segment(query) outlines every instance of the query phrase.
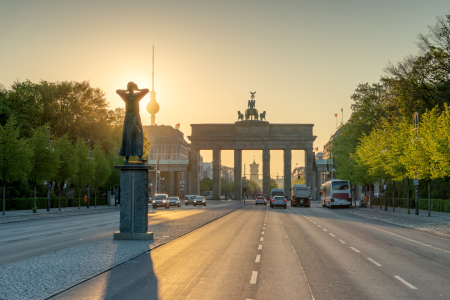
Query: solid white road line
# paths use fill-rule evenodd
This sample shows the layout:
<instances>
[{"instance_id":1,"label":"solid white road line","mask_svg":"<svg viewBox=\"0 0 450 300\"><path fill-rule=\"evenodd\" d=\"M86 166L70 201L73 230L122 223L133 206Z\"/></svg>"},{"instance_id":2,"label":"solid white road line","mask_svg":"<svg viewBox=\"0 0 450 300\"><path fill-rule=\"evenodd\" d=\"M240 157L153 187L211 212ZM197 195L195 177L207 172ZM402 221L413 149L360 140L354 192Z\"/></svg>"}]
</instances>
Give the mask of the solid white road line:
<instances>
[{"instance_id":1,"label":"solid white road line","mask_svg":"<svg viewBox=\"0 0 450 300\"><path fill-rule=\"evenodd\" d=\"M256 284L257 280L258 271L257 273L257 271L253 271L250 282L250 284Z\"/></svg>"},{"instance_id":2,"label":"solid white road line","mask_svg":"<svg viewBox=\"0 0 450 300\"><path fill-rule=\"evenodd\" d=\"M263 245L262 247L261 243L258 248L258 250L262 250Z\"/></svg>"},{"instance_id":3,"label":"solid white road line","mask_svg":"<svg viewBox=\"0 0 450 300\"><path fill-rule=\"evenodd\" d=\"M331 233L329 233L329 235L335 237L335 235Z\"/></svg>"},{"instance_id":4,"label":"solid white road line","mask_svg":"<svg viewBox=\"0 0 450 300\"><path fill-rule=\"evenodd\" d=\"M353 247L349 247L356 252L360 252L360 251Z\"/></svg>"},{"instance_id":5,"label":"solid white road line","mask_svg":"<svg viewBox=\"0 0 450 300\"><path fill-rule=\"evenodd\" d=\"M370 258L366 258L373 263L378 266L383 266L374 260Z\"/></svg>"},{"instance_id":6,"label":"solid white road line","mask_svg":"<svg viewBox=\"0 0 450 300\"><path fill-rule=\"evenodd\" d=\"M261 236L260 241L263 241L264 239L264 237L262 237Z\"/></svg>"},{"instance_id":7,"label":"solid white road line","mask_svg":"<svg viewBox=\"0 0 450 300\"><path fill-rule=\"evenodd\" d=\"M261 255L257 255L255 261L257 263L259 263L261 259Z\"/></svg>"},{"instance_id":8,"label":"solid white road line","mask_svg":"<svg viewBox=\"0 0 450 300\"><path fill-rule=\"evenodd\" d=\"M395 275L394 277L403 283L407 286L411 288L412 289L417 289L417 288L403 279L399 276Z\"/></svg>"},{"instance_id":9,"label":"solid white road line","mask_svg":"<svg viewBox=\"0 0 450 300\"><path fill-rule=\"evenodd\" d=\"M43 237L46 237L48 235L43 235L41 236L40 236L29 238L29 241L31 239L35 239Z\"/></svg>"},{"instance_id":10,"label":"solid white road line","mask_svg":"<svg viewBox=\"0 0 450 300\"><path fill-rule=\"evenodd\" d=\"M343 241L344 240L339 239L340 242L344 244L346 243Z\"/></svg>"}]
</instances>

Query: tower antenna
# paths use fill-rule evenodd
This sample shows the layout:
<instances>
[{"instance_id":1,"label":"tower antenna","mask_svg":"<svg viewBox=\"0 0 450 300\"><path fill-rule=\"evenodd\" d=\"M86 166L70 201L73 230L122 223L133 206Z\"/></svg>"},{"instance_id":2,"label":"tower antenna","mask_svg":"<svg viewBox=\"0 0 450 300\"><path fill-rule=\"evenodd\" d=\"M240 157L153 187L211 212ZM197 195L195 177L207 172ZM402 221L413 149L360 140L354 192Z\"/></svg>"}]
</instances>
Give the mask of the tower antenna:
<instances>
[{"instance_id":1,"label":"tower antenna","mask_svg":"<svg viewBox=\"0 0 450 300\"><path fill-rule=\"evenodd\" d=\"M154 46L153 44L152 59L152 90L154 93Z\"/></svg>"},{"instance_id":2,"label":"tower antenna","mask_svg":"<svg viewBox=\"0 0 450 300\"><path fill-rule=\"evenodd\" d=\"M147 111L150 113L151 117L151 125L155 126L155 115L159 110L159 105L156 101L156 94L154 86L154 46L153 44L152 61L152 90L150 93L150 101L147 106Z\"/></svg>"}]
</instances>

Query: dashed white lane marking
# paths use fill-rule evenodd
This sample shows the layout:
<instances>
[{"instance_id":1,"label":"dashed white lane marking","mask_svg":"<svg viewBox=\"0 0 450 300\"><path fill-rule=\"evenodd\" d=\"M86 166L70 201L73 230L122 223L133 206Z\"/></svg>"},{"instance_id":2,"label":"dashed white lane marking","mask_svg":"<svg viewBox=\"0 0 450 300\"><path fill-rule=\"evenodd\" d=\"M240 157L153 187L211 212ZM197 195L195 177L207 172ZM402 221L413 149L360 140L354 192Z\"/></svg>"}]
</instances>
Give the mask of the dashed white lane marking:
<instances>
[{"instance_id":1,"label":"dashed white lane marking","mask_svg":"<svg viewBox=\"0 0 450 300\"><path fill-rule=\"evenodd\" d=\"M376 265L380 267L381 266L383 265L380 264L374 260L370 258L367 258L367 259Z\"/></svg>"},{"instance_id":2,"label":"dashed white lane marking","mask_svg":"<svg viewBox=\"0 0 450 300\"><path fill-rule=\"evenodd\" d=\"M257 255L255 261L257 263L259 263L261 259L261 255Z\"/></svg>"},{"instance_id":3,"label":"dashed white lane marking","mask_svg":"<svg viewBox=\"0 0 450 300\"><path fill-rule=\"evenodd\" d=\"M257 271L253 271L250 282L250 284L256 284L257 280L258 271L257 273Z\"/></svg>"},{"instance_id":4,"label":"dashed white lane marking","mask_svg":"<svg viewBox=\"0 0 450 300\"><path fill-rule=\"evenodd\" d=\"M328 230L324 229L322 230L326 231Z\"/></svg>"},{"instance_id":5,"label":"dashed white lane marking","mask_svg":"<svg viewBox=\"0 0 450 300\"><path fill-rule=\"evenodd\" d=\"M265 230L265 227L263 227L263 230Z\"/></svg>"},{"instance_id":6,"label":"dashed white lane marking","mask_svg":"<svg viewBox=\"0 0 450 300\"><path fill-rule=\"evenodd\" d=\"M62 232L63 234L75 232L77 230L72 230L68 231Z\"/></svg>"},{"instance_id":7,"label":"dashed white lane marking","mask_svg":"<svg viewBox=\"0 0 450 300\"><path fill-rule=\"evenodd\" d=\"M318 225L318 227L321 227L321 225Z\"/></svg>"},{"instance_id":8,"label":"dashed white lane marking","mask_svg":"<svg viewBox=\"0 0 450 300\"><path fill-rule=\"evenodd\" d=\"M312 223L316 224L318 223L314 222Z\"/></svg>"},{"instance_id":9,"label":"dashed white lane marking","mask_svg":"<svg viewBox=\"0 0 450 300\"><path fill-rule=\"evenodd\" d=\"M263 245L260 244L258 248L258 250L262 250Z\"/></svg>"},{"instance_id":10,"label":"dashed white lane marking","mask_svg":"<svg viewBox=\"0 0 450 300\"><path fill-rule=\"evenodd\" d=\"M329 235L335 237L335 235L331 233L329 233Z\"/></svg>"},{"instance_id":11,"label":"dashed white lane marking","mask_svg":"<svg viewBox=\"0 0 450 300\"><path fill-rule=\"evenodd\" d=\"M263 230L262 232L263 236L265 233Z\"/></svg>"},{"instance_id":12,"label":"dashed white lane marking","mask_svg":"<svg viewBox=\"0 0 450 300\"><path fill-rule=\"evenodd\" d=\"M349 247L356 252L360 252L360 251L353 247Z\"/></svg>"},{"instance_id":13,"label":"dashed white lane marking","mask_svg":"<svg viewBox=\"0 0 450 300\"><path fill-rule=\"evenodd\" d=\"M262 237L261 236L260 241L263 241L264 239L264 237Z\"/></svg>"},{"instance_id":14,"label":"dashed white lane marking","mask_svg":"<svg viewBox=\"0 0 450 300\"><path fill-rule=\"evenodd\" d=\"M411 288L412 289L417 289L417 288L403 279L399 276L395 275L394 277L403 283L407 286Z\"/></svg>"},{"instance_id":15,"label":"dashed white lane marking","mask_svg":"<svg viewBox=\"0 0 450 300\"><path fill-rule=\"evenodd\" d=\"M45 237L48 235L43 235L41 236L40 236L29 238L29 240L34 239Z\"/></svg>"},{"instance_id":16,"label":"dashed white lane marking","mask_svg":"<svg viewBox=\"0 0 450 300\"><path fill-rule=\"evenodd\" d=\"M340 242L344 244L346 243L343 241L344 240L339 239Z\"/></svg>"},{"instance_id":17,"label":"dashed white lane marking","mask_svg":"<svg viewBox=\"0 0 450 300\"><path fill-rule=\"evenodd\" d=\"M7 242L2 242L4 243L0 243L0 245L3 245L9 243Z\"/></svg>"}]
</instances>

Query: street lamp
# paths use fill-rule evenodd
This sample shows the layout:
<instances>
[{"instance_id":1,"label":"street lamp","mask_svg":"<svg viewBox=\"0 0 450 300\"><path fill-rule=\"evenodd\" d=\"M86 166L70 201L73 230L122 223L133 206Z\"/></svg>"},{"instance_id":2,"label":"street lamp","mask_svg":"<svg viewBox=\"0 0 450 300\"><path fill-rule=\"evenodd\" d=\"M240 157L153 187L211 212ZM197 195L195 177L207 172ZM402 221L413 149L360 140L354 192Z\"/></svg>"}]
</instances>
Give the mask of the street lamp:
<instances>
[{"instance_id":1,"label":"street lamp","mask_svg":"<svg viewBox=\"0 0 450 300\"><path fill-rule=\"evenodd\" d=\"M156 194L158 194L159 183L158 178L158 174L160 174L160 170L156 170Z\"/></svg>"},{"instance_id":2,"label":"street lamp","mask_svg":"<svg viewBox=\"0 0 450 300\"><path fill-rule=\"evenodd\" d=\"M50 195L51 183L49 180L47 183L47 211L50 211ZM48 130L48 149L53 150L51 147L51 142L52 144L51 137L51 129L49 125L46 129ZM59 205L59 210L61 210L60 207L60 202Z\"/></svg>"},{"instance_id":3,"label":"street lamp","mask_svg":"<svg viewBox=\"0 0 450 300\"><path fill-rule=\"evenodd\" d=\"M414 185L415 187L415 215L419 215L418 202L418 196L419 180L417 176L417 172L415 171ZM420 141L419 130L419 115L417 111L414 114L413 120L414 124L414 129L412 129L416 131L416 141L413 143ZM415 145L415 150L417 150L416 147Z\"/></svg>"},{"instance_id":4,"label":"street lamp","mask_svg":"<svg viewBox=\"0 0 450 300\"><path fill-rule=\"evenodd\" d=\"M90 182L88 182L87 189L87 209L89 209L89 204L90 192L89 194L90 188ZM87 157L89 160L92 159L92 152L90 150L90 140L89 138L87 142L88 150L88 157Z\"/></svg>"}]
</instances>

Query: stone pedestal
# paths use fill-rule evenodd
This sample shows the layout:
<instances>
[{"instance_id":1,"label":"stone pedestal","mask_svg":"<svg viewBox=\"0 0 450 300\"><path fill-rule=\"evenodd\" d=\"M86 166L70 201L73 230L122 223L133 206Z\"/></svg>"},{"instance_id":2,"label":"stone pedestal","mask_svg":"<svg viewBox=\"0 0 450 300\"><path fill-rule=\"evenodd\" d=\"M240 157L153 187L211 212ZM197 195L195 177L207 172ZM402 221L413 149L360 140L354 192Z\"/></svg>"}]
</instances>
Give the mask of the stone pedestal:
<instances>
[{"instance_id":1,"label":"stone pedestal","mask_svg":"<svg viewBox=\"0 0 450 300\"><path fill-rule=\"evenodd\" d=\"M148 231L148 205L149 201L148 186L148 171L154 168L141 162L127 162L123 165L114 166L116 169L120 169L120 197L121 201L120 210L120 231L114 233L114 240L153 240L153 233Z\"/></svg>"}]
</instances>

